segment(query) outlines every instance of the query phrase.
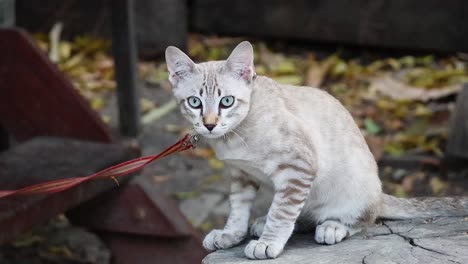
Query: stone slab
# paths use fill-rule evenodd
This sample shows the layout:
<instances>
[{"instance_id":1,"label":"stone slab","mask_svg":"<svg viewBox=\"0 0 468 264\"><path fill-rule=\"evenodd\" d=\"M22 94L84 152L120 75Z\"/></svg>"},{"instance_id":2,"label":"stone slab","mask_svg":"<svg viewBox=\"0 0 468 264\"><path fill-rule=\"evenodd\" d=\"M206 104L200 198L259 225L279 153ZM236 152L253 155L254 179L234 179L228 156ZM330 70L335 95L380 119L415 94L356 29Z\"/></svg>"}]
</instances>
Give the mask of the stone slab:
<instances>
[{"instance_id":1,"label":"stone slab","mask_svg":"<svg viewBox=\"0 0 468 264\"><path fill-rule=\"evenodd\" d=\"M311 263L318 264L346 263L367 264L392 263L404 263L408 264L417 263L468 263L468 217L455 217L451 218L421 219L403 221L383 221L382 224L376 225L338 244L330 246L319 245L314 242L312 234L298 234L293 236L288 243L283 254L276 259L255 261L255 263L264 263L273 264L278 263L307 264ZM253 263L245 257L243 252L245 244L231 249L217 251L208 255L203 261L204 264L220 263L225 264L232 264Z\"/></svg>"},{"instance_id":2,"label":"stone slab","mask_svg":"<svg viewBox=\"0 0 468 264\"><path fill-rule=\"evenodd\" d=\"M205 221L209 214L223 199L223 195L216 193L204 193L198 197L191 199L184 200L180 205L180 209L184 215L188 218L193 225L197 227L201 225Z\"/></svg>"}]
</instances>

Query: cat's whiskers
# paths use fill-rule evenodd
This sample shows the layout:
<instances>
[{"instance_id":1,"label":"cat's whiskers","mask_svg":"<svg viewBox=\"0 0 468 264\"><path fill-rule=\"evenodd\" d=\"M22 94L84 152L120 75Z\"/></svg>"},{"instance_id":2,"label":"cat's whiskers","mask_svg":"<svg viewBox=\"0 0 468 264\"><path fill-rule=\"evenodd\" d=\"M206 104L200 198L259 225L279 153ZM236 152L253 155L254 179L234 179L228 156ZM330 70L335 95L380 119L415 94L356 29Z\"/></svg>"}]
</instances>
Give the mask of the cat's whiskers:
<instances>
[{"instance_id":1,"label":"cat's whiskers","mask_svg":"<svg viewBox=\"0 0 468 264\"><path fill-rule=\"evenodd\" d=\"M223 141L227 143L225 144L230 144L228 143L232 140L231 139L228 135L228 133L224 133L226 134L223 134Z\"/></svg>"},{"instance_id":2,"label":"cat's whiskers","mask_svg":"<svg viewBox=\"0 0 468 264\"><path fill-rule=\"evenodd\" d=\"M237 128L234 129L237 133L244 137L246 137L246 133L245 135L246 132L241 130L238 126Z\"/></svg>"},{"instance_id":3,"label":"cat's whiskers","mask_svg":"<svg viewBox=\"0 0 468 264\"><path fill-rule=\"evenodd\" d=\"M246 141L242 138L240 134L239 134L240 132L235 129L233 129L232 132L236 135L238 136L242 143L246 146L248 151L250 152L250 148Z\"/></svg>"},{"instance_id":4,"label":"cat's whiskers","mask_svg":"<svg viewBox=\"0 0 468 264\"><path fill-rule=\"evenodd\" d=\"M247 132L243 129L246 127L242 125L244 124L241 124L239 125L235 128L236 132L237 132L243 136L245 137Z\"/></svg>"}]
</instances>

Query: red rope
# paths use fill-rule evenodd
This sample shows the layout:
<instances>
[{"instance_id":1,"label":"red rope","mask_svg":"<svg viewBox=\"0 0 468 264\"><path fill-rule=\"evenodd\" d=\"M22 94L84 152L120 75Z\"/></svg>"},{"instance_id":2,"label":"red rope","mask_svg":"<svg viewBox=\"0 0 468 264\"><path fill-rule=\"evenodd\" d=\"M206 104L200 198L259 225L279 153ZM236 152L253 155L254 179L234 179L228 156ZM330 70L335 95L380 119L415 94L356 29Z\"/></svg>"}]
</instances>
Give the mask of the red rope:
<instances>
[{"instance_id":1,"label":"red rope","mask_svg":"<svg viewBox=\"0 0 468 264\"><path fill-rule=\"evenodd\" d=\"M55 180L41 183L14 190L4 190L0 191L0 198L15 195L23 195L40 194L60 192L68 189L87 181L99 178L110 178L115 179L115 177L123 176L141 169L143 167L157 159L164 157L176 152L184 151L193 147L192 137L188 134L180 140L159 154L137 158L107 168L88 176Z\"/></svg>"}]
</instances>

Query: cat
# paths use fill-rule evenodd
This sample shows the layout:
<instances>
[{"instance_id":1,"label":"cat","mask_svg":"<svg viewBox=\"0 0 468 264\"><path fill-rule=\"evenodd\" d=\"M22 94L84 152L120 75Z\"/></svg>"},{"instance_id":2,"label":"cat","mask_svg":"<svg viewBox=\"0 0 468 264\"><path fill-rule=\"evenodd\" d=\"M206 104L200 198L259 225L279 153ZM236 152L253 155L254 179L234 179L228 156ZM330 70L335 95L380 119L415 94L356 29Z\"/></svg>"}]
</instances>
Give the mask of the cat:
<instances>
[{"instance_id":1,"label":"cat","mask_svg":"<svg viewBox=\"0 0 468 264\"><path fill-rule=\"evenodd\" d=\"M293 231L311 231L315 228L314 238L317 243L332 245L358 232L368 223L374 223L377 218L399 219L452 215L468 215L468 198L423 198L403 199L383 194L376 162L352 117L340 102L326 92L317 88L282 85L269 78L255 75L253 46L245 40L235 48L226 61L214 61L196 64L189 57L176 47L168 47L165 54L172 90L183 116L193 125L193 129L207 140L219 159L224 161L231 175L230 212L224 230L213 230L205 237L203 244L206 249L211 250L230 248L242 242L248 235L250 210L260 184L265 184L274 188L274 197L267 215L256 220L250 230L250 234L259 238L248 243L244 251L247 258L254 259L276 258L280 255Z\"/></svg>"}]
</instances>

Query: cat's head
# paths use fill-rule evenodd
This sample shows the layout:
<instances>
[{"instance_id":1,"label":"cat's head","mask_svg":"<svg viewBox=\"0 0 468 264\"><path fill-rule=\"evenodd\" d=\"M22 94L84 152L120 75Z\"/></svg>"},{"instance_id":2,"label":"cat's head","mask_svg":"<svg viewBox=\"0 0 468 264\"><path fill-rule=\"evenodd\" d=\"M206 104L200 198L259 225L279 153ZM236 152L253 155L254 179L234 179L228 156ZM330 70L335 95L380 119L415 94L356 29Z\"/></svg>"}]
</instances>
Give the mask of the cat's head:
<instances>
[{"instance_id":1,"label":"cat's head","mask_svg":"<svg viewBox=\"0 0 468 264\"><path fill-rule=\"evenodd\" d=\"M215 61L196 64L185 54L177 48L171 46L166 49L165 56L174 95L179 104L182 114L193 126L197 133L207 138L216 138L220 137L236 128L246 116L249 110L251 93L251 84L255 76L253 61L253 48L249 42L244 41L235 48L226 61Z\"/></svg>"}]
</instances>

